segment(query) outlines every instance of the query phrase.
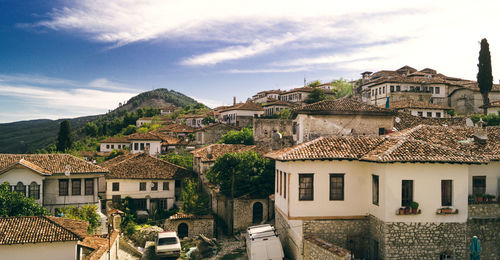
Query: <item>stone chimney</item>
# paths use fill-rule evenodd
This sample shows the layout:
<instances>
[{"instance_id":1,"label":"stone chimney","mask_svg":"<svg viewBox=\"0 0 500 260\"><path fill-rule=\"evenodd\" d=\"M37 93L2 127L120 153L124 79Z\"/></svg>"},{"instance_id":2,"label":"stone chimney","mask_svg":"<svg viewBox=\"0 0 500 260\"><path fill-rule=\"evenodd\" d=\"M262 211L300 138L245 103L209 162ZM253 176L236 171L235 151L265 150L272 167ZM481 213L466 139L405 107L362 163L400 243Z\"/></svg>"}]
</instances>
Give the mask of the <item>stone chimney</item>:
<instances>
[{"instance_id":1,"label":"stone chimney","mask_svg":"<svg viewBox=\"0 0 500 260\"><path fill-rule=\"evenodd\" d=\"M233 99L233 105L236 105L236 96L234 96Z\"/></svg>"}]
</instances>

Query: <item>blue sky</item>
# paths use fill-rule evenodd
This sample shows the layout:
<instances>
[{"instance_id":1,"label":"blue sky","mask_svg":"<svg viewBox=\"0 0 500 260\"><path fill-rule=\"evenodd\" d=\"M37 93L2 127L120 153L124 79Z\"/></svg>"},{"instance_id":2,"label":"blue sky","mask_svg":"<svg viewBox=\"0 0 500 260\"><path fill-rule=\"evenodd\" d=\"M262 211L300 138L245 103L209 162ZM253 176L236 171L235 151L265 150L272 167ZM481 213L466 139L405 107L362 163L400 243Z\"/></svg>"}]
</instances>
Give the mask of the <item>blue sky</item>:
<instances>
[{"instance_id":1,"label":"blue sky","mask_svg":"<svg viewBox=\"0 0 500 260\"><path fill-rule=\"evenodd\" d=\"M213 0L209 1L132 0L112 1L85 0L75 1L10 1L0 0L0 123L39 118L55 119L104 113L138 93L161 87L180 91L210 106L230 104L233 96L242 101L259 91L269 89L288 89L302 85L305 76L308 81L319 79L324 82L339 78L356 79L361 72L394 69L407 65L420 69L430 67L446 75L474 79L477 72L477 60L480 39L486 37L490 43L495 83L500 77L500 38L497 13L500 5L493 1L415 1L260 1Z\"/></svg>"}]
</instances>

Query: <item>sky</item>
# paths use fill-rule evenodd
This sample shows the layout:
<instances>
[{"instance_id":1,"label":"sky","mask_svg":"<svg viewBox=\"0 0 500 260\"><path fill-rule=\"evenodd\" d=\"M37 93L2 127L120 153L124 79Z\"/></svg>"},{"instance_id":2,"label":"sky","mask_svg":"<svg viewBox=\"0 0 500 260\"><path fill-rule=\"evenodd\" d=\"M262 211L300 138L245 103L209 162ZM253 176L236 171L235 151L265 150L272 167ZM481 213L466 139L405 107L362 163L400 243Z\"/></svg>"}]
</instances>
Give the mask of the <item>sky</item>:
<instances>
[{"instance_id":1,"label":"sky","mask_svg":"<svg viewBox=\"0 0 500 260\"><path fill-rule=\"evenodd\" d=\"M143 1L129 0L63 0L39 1L0 0L0 123L42 118L57 119L106 113L138 93L158 88L167 88L186 94L211 107L231 104L234 96L241 102L260 91L272 89L288 89L302 86L305 80L327 82L337 79L358 79L363 71L394 70L406 65L419 69L430 68L449 76L476 79L480 39L487 38L490 45L494 82L498 83L500 76L500 64L499 1L426 1L355 1L236 0L147 0Z\"/></svg>"}]
</instances>

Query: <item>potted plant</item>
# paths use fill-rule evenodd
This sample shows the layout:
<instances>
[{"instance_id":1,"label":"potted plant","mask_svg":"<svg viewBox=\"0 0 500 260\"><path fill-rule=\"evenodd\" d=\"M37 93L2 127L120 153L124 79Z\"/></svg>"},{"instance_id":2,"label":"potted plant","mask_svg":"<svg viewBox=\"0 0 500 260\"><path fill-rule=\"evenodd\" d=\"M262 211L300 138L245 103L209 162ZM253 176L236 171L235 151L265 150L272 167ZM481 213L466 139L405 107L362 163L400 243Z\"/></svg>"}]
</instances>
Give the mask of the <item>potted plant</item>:
<instances>
[{"instance_id":1,"label":"potted plant","mask_svg":"<svg viewBox=\"0 0 500 260\"><path fill-rule=\"evenodd\" d=\"M476 201L478 202L482 202L483 200L483 194L476 194Z\"/></svg>"},{"instance_id":2,"label":"potted plant","mask_svg":"<svg viewBox=\"0 0 500 260\"><path fill-rule=\"evenodd\" d=\"M405 214L405 210L402 206L401 209L400 207L398 211L399 215L404 215Z\"/></svg>"},{"instance_id":3,"label":"potted plant","mask_svg":"<svg viewBox=\"0 0 500 260\"><path fill-rule=\"evenodd\" d=\"M418 203L414 201L411 201L409 205L411 209L413 214L416 214L418 211L419 203Z\"/></svg>"},{"instance_id":4,"label":"potted plant","mask_svg":"<svg viewBox=\"0 0 500 260\"><path fill-rule=\"evenodd\" d=\"M446 214L451 214L453 212L452 208L448 207L444 208L442 208L441 211L441 213Z\"/></svg>"},{"instance_id":5,"label":"potted plant","mask_svg":"<svg viewBox=\"0 0 500 260\"><path fill-rule=\"evenodd\" d=\"M410 214L411 212L411 208L408 206L406 206L404 212L405 210L405 214Z\"/></svg>"},{"instance_id":6,"label":"potted plant","mask_svg":"<svg viewBox=\"0 0 500 260\"><path fill-rule=\"evenodd\" d=\"M493 195L487 194L486 196L488 201L490 202L494 201L495 196Z\"/></svg>"}]
</instances>

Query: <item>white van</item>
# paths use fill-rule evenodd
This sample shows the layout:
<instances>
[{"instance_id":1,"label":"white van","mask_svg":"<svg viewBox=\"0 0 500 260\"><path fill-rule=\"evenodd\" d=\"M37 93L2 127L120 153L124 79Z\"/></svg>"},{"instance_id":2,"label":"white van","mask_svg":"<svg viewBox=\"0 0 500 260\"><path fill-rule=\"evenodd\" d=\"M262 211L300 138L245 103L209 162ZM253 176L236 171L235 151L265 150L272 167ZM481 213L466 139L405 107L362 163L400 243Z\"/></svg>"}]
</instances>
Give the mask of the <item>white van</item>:
<instances>
[{"instance_id":1,"label":"white van","mask_svg":"<svg viewBox=\"0 0 500 260\"><path fill-rule=\"evenodd\" d=\"M283 260L284 256L283 249L279 238L273 226L268 224L253 226L247 228L246 243L247 249L247 253L249 260Z\"/></svg>"},{"instance_id":2,"label":"white van","mask_svg":"<svg viewBox=\"0 0 500 260\"><path fill-rule=\"evenodd\" d=\"M163 232L159 232L155 242L156 245L155 252L157 256L172 256L179 257L181 253L181 245L178 237L176 232L174 231L167 231Z\"/></svg>"}]
</instances>

